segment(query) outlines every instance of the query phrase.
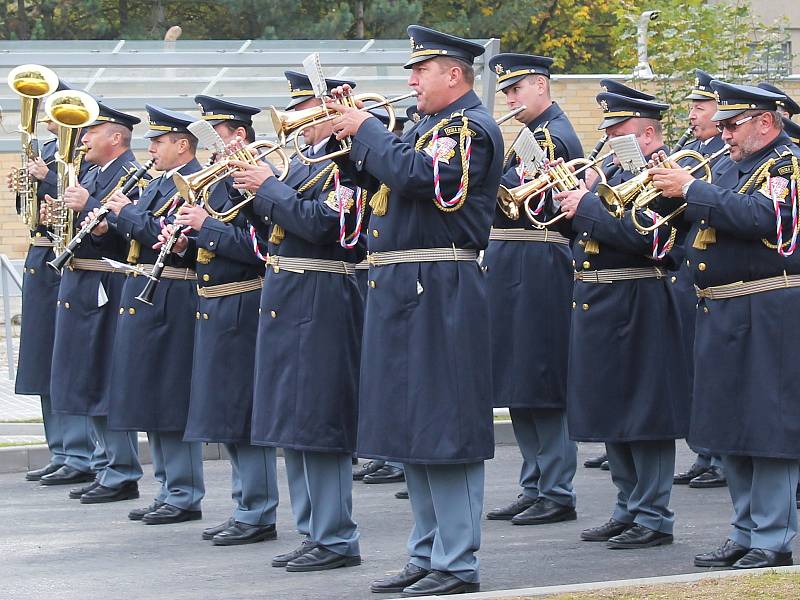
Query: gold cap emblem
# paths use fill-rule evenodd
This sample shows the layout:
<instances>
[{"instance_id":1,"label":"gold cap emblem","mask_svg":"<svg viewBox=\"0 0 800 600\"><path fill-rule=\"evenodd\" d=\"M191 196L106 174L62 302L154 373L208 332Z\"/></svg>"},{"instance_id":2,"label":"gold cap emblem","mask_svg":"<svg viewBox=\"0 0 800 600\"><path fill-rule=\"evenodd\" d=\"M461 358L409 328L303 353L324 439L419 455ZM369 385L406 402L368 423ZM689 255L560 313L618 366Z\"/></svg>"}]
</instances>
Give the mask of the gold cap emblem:
<instances>
[{"instance_id":1,"label":"gold cap emblem","mask_svg":"<svg viewBox=\"0 0 800 600\"><path fill-rule=\"evenodd\" d=\"M608 112L609 110L608 104L606 100L604 99L600 101L600 105L602 109L604 112Z\"/></svg>"},{"instance_id":2,"label":"gold cap emblem","mask_svg":"<svg viewBox=\"0 0 800 600\"><path fill-rule=\"evenodd\" d=\"M499 63L497 64L496 64L494 68L495 72L499 75L503 73L504 69L503 65Z\"/></svg>"}]
</instances>

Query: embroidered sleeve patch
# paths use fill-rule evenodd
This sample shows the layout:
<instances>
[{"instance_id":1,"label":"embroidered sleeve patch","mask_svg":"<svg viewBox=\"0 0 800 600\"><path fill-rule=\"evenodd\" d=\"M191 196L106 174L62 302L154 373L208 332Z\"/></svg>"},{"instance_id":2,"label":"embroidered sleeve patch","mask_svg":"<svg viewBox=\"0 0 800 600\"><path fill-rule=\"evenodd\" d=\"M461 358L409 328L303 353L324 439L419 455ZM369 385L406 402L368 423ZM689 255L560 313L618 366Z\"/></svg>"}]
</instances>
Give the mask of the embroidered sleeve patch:
<instances>
[{"instance_id":1,"label":"embroidered sleeve patch","mask_svg":"<svg viewBox=\"0 0 800 600\"><path fill-rule=\"evenodd\" d=\"M338 213L340 208L339 203L340 200L344 206L344 212L349 213L351 207L353 206L354 202L355 191L348 187L342 185L339 189L339 200L337 200L337 196L335 191L331 191L328 195L325 204Z\"/></svg>"},{"instance_id":2,"label":"embroidered sleeve patch","mask_svg":"<svg viewBox=\"0 0 800 600\"><path fill-rule=\"evenodd\" d=\"M461 134L462 125L453 125L446 127L442 130L444 135L450 136L457 135ZM475 137L476 133L468 128L467 133L468 136Z\"/></svg>"},{"instance_id":3,"label":"embroidered sleeve patch","mask_svg":"<svg viewBox=\"0 0 800 600\"><path fill-rule=\"evenodd\" d=\"M785 199L789 192L789 180L783 177L771 177L764 182L761 189L761 193L770 198L781 202Z\"/></svg>"},{"instance_id":4,"label":"embroidered sleeve patch","mask_svg":"<svg viewBox=\"0 0 800 600\"><path fill-rule=\"evenodd\" d=\"M425 148L425 152L432 158L436 155L439 163L449 164L450 160L454 157L456 152L455 150L457 143L455 139L448 137L441 137L436 140L436 147L434 147L434 143L432 139Z\"/></svg>"},{"instance_id":5,"label":"embroidered sleeve patch","mask_svg":"<svg viewBox=\"0 0 800 600\"><path fill-rule=\"evenodd\" d=\"M787 175L792 173L793 169L792 165L785 165L787 166L780 167L778 170L778 174L781 175Z\"/></svg>"}]
</instances>

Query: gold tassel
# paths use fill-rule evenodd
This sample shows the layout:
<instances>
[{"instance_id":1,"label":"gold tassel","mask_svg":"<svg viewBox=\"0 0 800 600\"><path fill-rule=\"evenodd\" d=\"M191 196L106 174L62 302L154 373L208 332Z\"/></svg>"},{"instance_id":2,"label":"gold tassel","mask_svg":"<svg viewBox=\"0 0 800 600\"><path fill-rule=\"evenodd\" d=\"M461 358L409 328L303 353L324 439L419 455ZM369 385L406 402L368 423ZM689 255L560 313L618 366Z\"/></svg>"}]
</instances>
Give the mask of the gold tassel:
<instances>
[{"instance_id":1,"label":"gold tassel","mask_svg":"<svg viewBox=\"0 0 800 600\"><path fill-rule=\"evenodd\" d=\"M131 240L129 248L129 252L127 258L127 262L132 265L137 264L140 256L141 249L141 245L139 241L135 240Z\"/></svg>"},{"instance_id":2,"label":"gold tassel","mask_svg":"<svg viewBox=\"0 0 800 600\"><path fill-rule=\"evenodd\" d=\"M369 203L373 213L377 216L384 216L388 210L388 203L390 191L390 188L382 183L379 189L372 197Z\"/></svg>"},{"instance_id":3,"label":"gold tassel","mask_svg":"<svg viewBox=\"0 0 800 600\"><path fill-rule=\"evenodd\" d=\"M716 231L712 226L704 229L699 230L693 243L693 248L701 250L706 250L709 244L713 244L716 243Z\"/></svg>"},{"instance_id":4,"label":"gold tassel","mask_svg":"<svg viewBox=\"0 0 800 600\"><path fill-rule=\"evenodd\" d=\"M590 255L595 255L599 254L600 248L599 243L595 240L589 239L585 241L584 250L585 254Z\"/></svg>"},{"instance_id":5,"label":"gold tassel","mask_svg":"<svg viewBox=\"0 0 800 600\"><path fill-rule=\"evenodd\" d=\"M270 244L279 245L285 237L285 232L281 225L275 224L273 227L269 240Z\"/></svg>"}]
</instances>

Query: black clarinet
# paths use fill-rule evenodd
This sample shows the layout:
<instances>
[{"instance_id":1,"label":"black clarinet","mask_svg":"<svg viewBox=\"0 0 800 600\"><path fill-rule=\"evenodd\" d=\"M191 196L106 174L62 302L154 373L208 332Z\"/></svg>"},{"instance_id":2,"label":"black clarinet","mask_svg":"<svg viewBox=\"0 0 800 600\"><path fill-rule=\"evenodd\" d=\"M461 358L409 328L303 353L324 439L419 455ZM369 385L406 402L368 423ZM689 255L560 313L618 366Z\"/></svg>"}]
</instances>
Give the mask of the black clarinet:
<instances>
[{"instance_id":1,"label":"black clarinet","mask_svg":"<svg viewBox=\"0 0 800 600\"><path fill-rule=\"evenodd\" d=\"M693 132L693 126L689 126L678 141L672 150L674 152L680 150L685 146Z\"/></svg>"},{"instance_id":2,"label":"black clarinet","mask_svg":"<svg viewBox=\"0 0 800 600\"><path fill-rule=\"evenodd\" d=\"M76 250L96 226L105 220L111 210L104 204L88 223L82 227L79 231L69 242L61 253L55 258L47 264L60 273L69 260L73 257ZM120 190L126 197L134 188L154 164L155 159L151 159L141 166L134 172L128 176Z\"/></svg>"},{"instance_id":3,"label":"black clarinet","mask_svg":"<svg viewBox=\"0 0 800 600\"><path fill-rule=\"evenodd\" d=\"M147 277L147 282L141 292L135 299L151 306L153 305L153 298L158 284L166 264L167 258L175 245L182 234L182 228L175 224L175 228L170 238L164 242L151 272Z\"/></svg>"},{"instance_id":4,"label":"black clarinet","mask_svg":"<svg viewBox=\"0 0 800 600\"><path fill-rule=\"evenodd\" d=\"M604 134L598 141L592 151L586 159L590 161L594 161L597 157L600 151L606 143L608 139L608 134Z\"/></svg>"}]
</instances>

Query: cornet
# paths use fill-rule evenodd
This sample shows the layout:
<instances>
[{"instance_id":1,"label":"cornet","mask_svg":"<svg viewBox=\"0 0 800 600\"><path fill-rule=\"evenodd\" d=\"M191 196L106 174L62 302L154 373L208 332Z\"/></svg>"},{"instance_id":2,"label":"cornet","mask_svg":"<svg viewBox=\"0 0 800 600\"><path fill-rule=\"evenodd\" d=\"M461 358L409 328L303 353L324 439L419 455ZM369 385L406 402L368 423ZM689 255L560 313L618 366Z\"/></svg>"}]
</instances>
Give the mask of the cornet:
<instances>
[{"instance_id":1,"label":"cornet","mask_svg":"<svg viewBox=\"0 0 800 600\"><path fill-rule=\"evenodd\" d=\"M295 137L293 141L298 158L307 164L313 164L323 162L349 153L351 144L348 140L343 140L341 149L318 157L310 158L303 155L299 144L303 131L307 128L330 122L337 117L338 113L331 113L324 103L317 106L297 111L284 111L270 106L272 122L281 145L287 145L291 136ZM370 102L376 102L358 110L371 110L375 108L384 107L388 115L387 129L391 131L395 127L396 117L394 109L391 105L416 96L416 91L389 99L379 94L371 93L355 94L346 96L337 100L348 107L357 108L359 103Z\"/></svg>"}]
</instances>

